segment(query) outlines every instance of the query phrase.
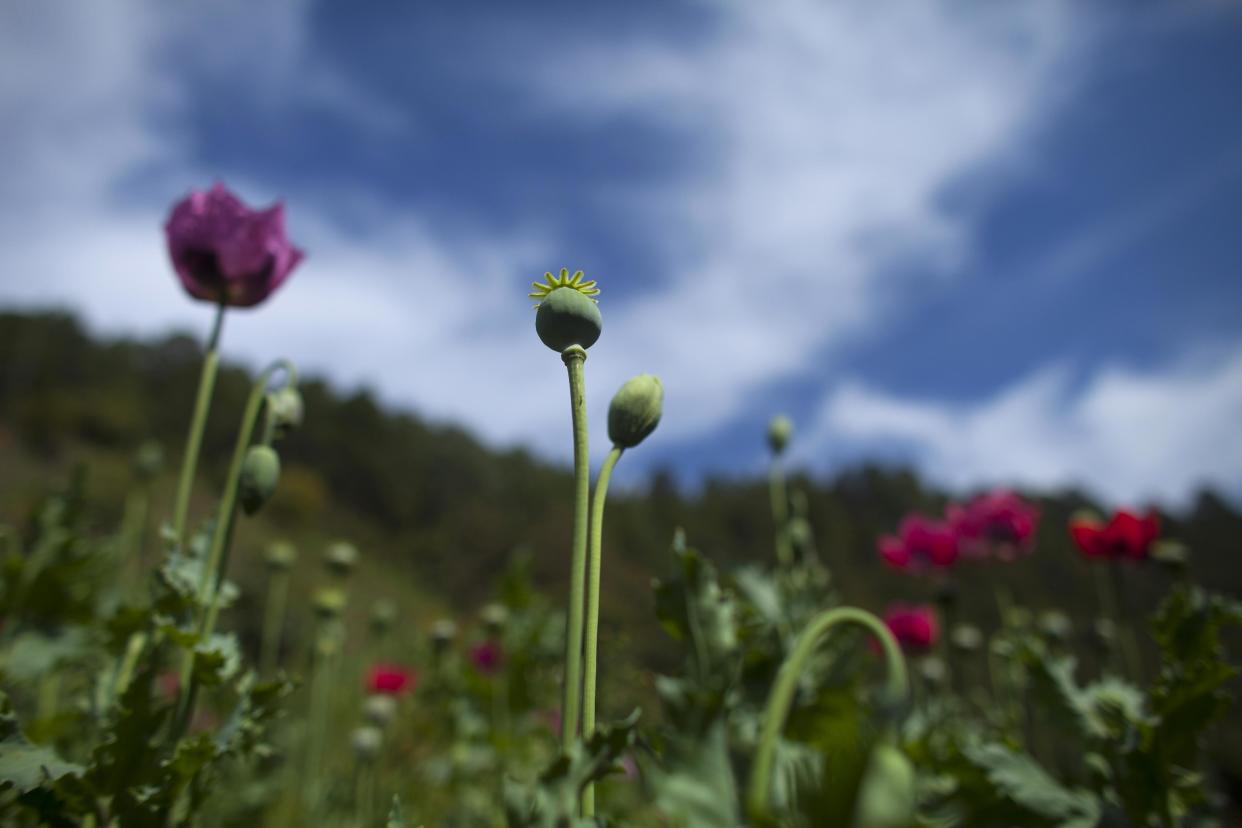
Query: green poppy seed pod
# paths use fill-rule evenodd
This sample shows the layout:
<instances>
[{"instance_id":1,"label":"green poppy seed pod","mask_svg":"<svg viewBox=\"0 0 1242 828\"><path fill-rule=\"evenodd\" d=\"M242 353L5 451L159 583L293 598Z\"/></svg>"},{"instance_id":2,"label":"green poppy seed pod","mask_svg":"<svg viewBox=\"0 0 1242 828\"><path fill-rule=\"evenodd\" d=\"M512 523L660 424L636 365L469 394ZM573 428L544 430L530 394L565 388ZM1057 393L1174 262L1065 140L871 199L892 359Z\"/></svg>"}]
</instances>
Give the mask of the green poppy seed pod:
<instances>
[{"instance_id":1,"label":"green poppy seed pod","mask_svg":"<svg viewBox=\"0 0 1242 828\"><path fill-rule=\"evenodd\" d=\"M894 745L881 741L872 751L859 792L854 819L854 828L908 828L913 824L916 811L916 782L914 768L905 755Z\"/></svg>"},{"instance_id":2,"label":"green poppy seed pod","mask_svg":"<svg viewBox=\"0 0 1242 828\"><path fill-rule=\"evenodd\" d=\"M550 292L539 304L536 315L536 330L541 341L550 348L559 353L574 345L587 349L597 341L602 330L602 319L597 302L573 287L558 287Z\"/></svg>"},{"instance_id":3,"label":"green poppy seed pod","mask_svg":"<svg viewBox=\"0 0 1242 828\"><path fill-rule=\"evenodd\" d=\"M1058 643L1064 643L1068 641L1072 632L1072 623L1066 614L1057 610L1047 610L1040 614L1038 623L1040 631L1049 639Z\"/></svg>"},{"instance_id":4,"label":"green poppy seed pod","mask_svg":"<svg viewBox=\"0 0 1242 828\"><path fill-rule=\"evenodd\" d=\"M444 652L451 644L456 637L457 633L457 626L451 619L440 619L433 623L431 630L431 638L434 650L438 653Z\"/></svg>"},{"instance_id":5,"label":"green poppy seed pod","mask_svg":"<svg viewBox=\"0 0 1242 828\"><path fill-rule=\"evenodd\" d=\"M1150 557L1163 568L1174 574L1183 574L1187 570L1190 560L1190 552L1188 547L1183 543L1173 540L1158 540L1151 546Z\"/></svg>"},{"instance_id":6,"label":"green poppy seed pod","mask_svg":"<svg viewBox=\"0 0 1242 828\"><path fill-rule=\"evenodd\" d=\"M936 687L943 686L948 677L947 668L944 662L940 659L934 656L928 656L922 659L919 666L920 674L925 682L930 685Z\"/></svg>"},{"instance_id":7,"label":"green poppy seed pod","mask_svg":"<svg viewBox=\"0 0 1242 828\"><path fill-rule=\"evenodd\" d=\"M158 475L162 469L164 461L164 455L162 447L157 441L146 441L140 445L133 458L133 467L135 474L140 480L149 481Z\"/></svg>"},{"instance_id":8,"label":"green poppy seed pod","mask_svg":"<svg viewBox=\"0 0 1242 828\"><path fill-rule=\"evenodd\" d=\"M339 577L346 577L356 568L359 558L358 549L352 544L345 541L338 541L329 545L325 553L325 564L331 573Z\"/></svg>"},{"instance_id":9,"label":"green poppy seed pod","mask_svg":"<svg viewBox=\"0 0 1242 828\"><path fill-rule=\"evenodd\" d=\"M608 415L608 435L614 445L626 449L637 446L655 430L662 416L663 388L659 377L649 374L641 374L626 381L611 399Z\"/></svg>"},{"instance_id":10,"label":"green poppy seed pod","mask_svg":"<svg viewBox=\"0 0 1242 828\"><path fill-rule=\"evenodd\" d=\"M276 541L269 545L265 553L265 561L270 569L274 571L288 571L296 561L297 555L296 549L293 544L287 541Z\"/></svg>"},{"instance_id":11,"label":"green poppy seed pod","mask_svg":"<svg viewBox=\"0 0 1242 828\"><path fill-rule=\"evenodd\" d=\"M983 642L982 632L977 627L967 624L959 624L952 630L951 640L954 647L961 652L970 653L979 650Z\"/></svg>"},{"instance_id":12,"label":"green poppy seed pod","mask_svg":"<svg viewBox=\"0 0 1242 828\"><path fill-rule=\"evenodd\" d=\"M314 598L314 610L317 617L326 622L340 617L344 610L347 602L346 594L342 590L334 588L323 588L316 592Z\"/></svg>"},{"instance_id":13,"label":"green poppy seed pod","mask_svg":"<svg viewBox=\"0 0 1242 828\"><path fill-rule=\"evenodd\" d=\"M370 627L375 636L383 636L391 629L397 618L397 607L391 600L381 599L373 607L370 619Z\"/></svg>"},{"instance_id":14,"label":"green poppy seed pod","mask_svg":"<svg viewBox=\"0 0 1242 828\"><path fill-rule=\"evenodd\" d=\"M381 729L371 725L366 725L354 729L351 735L351 742L357 761L364 764L369 764L378 758L382 748L383 736Z\"/></svg>"},{"instance_id":15,"label":"green poppy seed pod","mask_svg":"<svg viewBox=\"0 0 1242 828\"><path fill-rule=\"evenodd\" d=\"M787 416L779 415L770 420L767 436L769 446L774 454L779 455L783 452L792 436L793 428L792 422Z\"/></svg>"},{"instance_id":16,"label":"green poppy seed pod","mask_svg":"<svg viewBox=\"0 0 1242 828\"><path fill-rule=\"evenodd\" d=\"M238 497L244 512L248 515L254 514L270 499L276 488L280 474L280 460L276 452L270 446L256 445L248 450L243 463L239 482Z\"/></svg>"},{"instance_id":17,"label":"green poppy seed pod","mask_svg":"<svg viewBox=\"0 0 1242 828\"><path fill-rule=\"evenodd\" d=\"M303 421L304 411L303 399L296 387L287 386L268 394L267 399L267 414L277 435L283 436L300 427Z\"/></svg>"},{"instance_id":18,"label":"green poppy seed pod","mask_svg":"<svg viewBox=\"0 0 1242 828\"><path fill-rule=\"evenodd\" d=\"M397 705L396 699L390 694L379 693L369 696L365 701L363 707L363 717L369 723L380 729L385 729L395 717Z\"/></svg>"},{"instance_id":19,"label":"green poppy seed pod","mask_svg":"<svg viewBox=\"0 0 1242 828\"><path fill-rule=\"evenodd\" d=\"M497 603L492 603L485 606L481 611L480 615L484 625L489 634L493 636L499 635L503 629L508 619L508 610L504 605Z\"/></svg>"}]
</instances>

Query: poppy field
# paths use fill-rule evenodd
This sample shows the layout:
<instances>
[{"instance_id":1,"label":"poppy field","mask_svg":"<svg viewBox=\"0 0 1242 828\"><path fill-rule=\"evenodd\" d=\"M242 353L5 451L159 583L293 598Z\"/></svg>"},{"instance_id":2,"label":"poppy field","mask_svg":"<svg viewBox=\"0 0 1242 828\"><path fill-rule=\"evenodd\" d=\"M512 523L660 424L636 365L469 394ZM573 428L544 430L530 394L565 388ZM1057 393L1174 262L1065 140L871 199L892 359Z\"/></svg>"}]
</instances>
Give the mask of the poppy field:
<instances>
[{"instance_id":1,"label":"poppy field","mask_svg":"<svg viewBox=\"0 0 1242 828\"><path fill-rule=\"evenodd\" d=\"M431 620L377 591L388 570L359 586L372 562L364 545L317 526L318 506L298 514L304 543L274 537L255 550L255 525L281 491L296 482L282 452L317 415L293 362L280 355L251 377L247 394L217 394L230 311L275 301L306 255L285 234L283 204L256 211L219 183L175 203L164 228L171 267L186 292L203 304L205 328L193 396L166 400L185 432L175 455L146 440L134 455L115 522L97 521L89 489L77 478L34 503L25 521L0 527L0 824L18 826L592 826L929 826L1224 826L1239 818L1236 792L1206 744L1235 701L1238 672L1228 646L1242 620L1242 601L1195 579L1191 549L1156 511L1135 506L1052 517L1036 498L1000 488L912 510L866 541L870 567L902 586L890 596L850 588L851 562L833 548L833 528L812 521L802 478L785 468L796 426L783 415L770 420L763 536L746 539L745 559L720 560L688 527L670 533L633 594L607 596L610 568L635 555L607 531L611 501L629 522L635 501L608 494L612 472L659 430L666 392L658 365L638 365L612 396L605 424L586 422L591 349L606 348L607 287L568 267L550 271L529 289L536 337L565 368L567 397L546 400L546 420L574 448L571 486L539 494L568 504L556 529L560 592L548 591L522 554L505 554L503 566L471 569L490 599ZM1004 574L1041 554L1055 536L1089 575L1088 610L1028 602ZM602 619L609 599L650 616L661 670L637 662L636 647ZM204 436L210 416L229 417L232 448L210 459ZM603 439L611 449L593 471L588 451ZM1136 578L1156 597L1152 606L1135 604ZM962 600L966 580L993 605ZM219 480L201 472L208 458L225 470Z\"/></svg>"}]
</instances>

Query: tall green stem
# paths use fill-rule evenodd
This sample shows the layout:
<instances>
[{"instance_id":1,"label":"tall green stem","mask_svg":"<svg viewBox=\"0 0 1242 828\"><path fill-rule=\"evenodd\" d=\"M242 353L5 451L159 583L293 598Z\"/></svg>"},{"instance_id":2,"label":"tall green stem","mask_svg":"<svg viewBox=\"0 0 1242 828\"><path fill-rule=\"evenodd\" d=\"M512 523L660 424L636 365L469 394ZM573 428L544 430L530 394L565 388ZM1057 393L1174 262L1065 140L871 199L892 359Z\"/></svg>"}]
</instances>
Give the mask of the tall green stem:
<instances>
[{"instance_id":1,"label":"tall green stem","mask_svg":"<svg viewBox=\"0 0 1242 828\"><path fill-rule=\"evenodd\" d=\"M212 329L209 337L201 370L197 395L186 444L176 496L173 521L174 535L178 544L184 544L189 500L195 474L208 412L218 370L218 347L226 305L220 304L217 308Z\"/></svg>"},{"instance_id":2,"label":"tall green stem","mask_svg":"<svg viewBox=\"0 0 1242 828\"><path fill-rule=\"evenodd\" d=\"M587 352L579 346L571 346L562 353L563 361L567 367L570 391L574 449L575 498L568 616L562 713L562 746L567 750L572 746L577 731L580 705L585 581L588 523L589 491L589 446L585 399L584 364Z\"/></svg>"},{"instance_id":3,"label":"tall green stem","mask_svg":"<svg viewBox=\"0 0 1242 828\"><path fill-rule=\"evenodd\" d=\"M783 468L778 456L774 456L770 467L770 486L771 506L775 527L775 546L778 563L784 566L791 565L793 557L789 533L788 499Z\"/></svg>"},{"instance_id":4,"label":"tall green stem","mask_svg":"<svg viewBox=\"0 0 1242 828\"><path fill-rule=\"evenodd\" d=\"M596 689L598 658L598 643L600 588L602 557L602 531L605 502L611 474L624 449L614 445L606 457L598 475L591 505L589 573L587 588L585 654L585 669L583 687L583 735L589 738L594 732L596 720ZM594 784L590 783L584 788L582 804L583 817L594 817Z\"/></svg>"},{"instance_id":5,"label":"tall green stem","mask_svg":"<svg viewBox=\"0 0 1242 828\"><path fill-rule=\"evenodd\" d=\"M829 629L838 624L851 623L863 626L880 640L886 664L888 702L905 704L909 698L909 682L906 667L898 644L884 623L872 614L857 608L842 607L829 610L816 617L802 632L792 652L781 667L766 706L758 748L752 768L747 793L747 810L753 821L761 824L767 815L772 766L778 741L790 709L800 678L816 648Z\"/></svg>"},{"instance_id":6,"label":"tall green stem","mask_svg":"<svg viewBox=\"0 0 1242 828\"><path fill-rule=\"evenodd\" d=\"M262 635L260 664L261 676L270 677L274 672L278 658L285 617L290 576L286 569L275 569L270 576Z\"/></svg>"},{"instance_id":7,"label":"tall green stem","mask_svg":"<svg viewBox=\"0 0 1242 828\"><path fill-rule=\"evenodd\" d=\"M206 643L213 633L219 610L221 592L219 588L224 579L242 468L252 437L256 421L272 375L280 370L285 371L287 385L296 385L296 370L292 364L280 359L263 371L253 384L238 434L224 492L219 506L207 560L200 574L198 604L207 608L199 622L199 640ZM195 659L193 649L185 652L180 675L181 701L175 734L179 736L188 724L193 703L194 689L192 682Z\"/></svg>"}]
</instances>

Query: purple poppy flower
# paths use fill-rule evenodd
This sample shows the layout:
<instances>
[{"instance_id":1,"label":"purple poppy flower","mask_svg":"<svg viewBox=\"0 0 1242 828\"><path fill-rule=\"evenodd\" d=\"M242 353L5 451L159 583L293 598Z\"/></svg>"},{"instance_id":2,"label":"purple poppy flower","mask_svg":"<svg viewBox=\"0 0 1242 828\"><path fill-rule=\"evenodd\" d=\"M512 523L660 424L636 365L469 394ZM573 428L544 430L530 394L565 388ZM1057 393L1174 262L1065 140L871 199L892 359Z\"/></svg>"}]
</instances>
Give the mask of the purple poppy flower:
<instances>
[{"instance_id":1,"label":"purple poppy flower","mask_svg":"<svg viewBox=\"0 0 1242 828\"><path fill-rule=\"evenodd\" d=\"M278 203L264 210L251 210L222 184L217 182L210 190L192 192L174 206L165 226L169 252L174 267L185 289L195 298L236 307L248 307L260 303L281 285L305 255L285 237L283 204Z\"/></svg>"}]
</instances>

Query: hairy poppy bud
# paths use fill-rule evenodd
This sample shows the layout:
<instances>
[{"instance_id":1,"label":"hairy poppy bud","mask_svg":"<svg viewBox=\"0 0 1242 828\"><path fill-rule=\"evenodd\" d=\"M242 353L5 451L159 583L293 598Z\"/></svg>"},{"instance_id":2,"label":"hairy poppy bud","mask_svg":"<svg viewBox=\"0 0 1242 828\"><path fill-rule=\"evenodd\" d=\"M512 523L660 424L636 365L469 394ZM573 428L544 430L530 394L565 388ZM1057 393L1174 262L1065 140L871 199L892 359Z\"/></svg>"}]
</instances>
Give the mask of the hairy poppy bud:
<instances>
[{"instance_id":1,"label":"hairy poppy bud","mask_svg":"<svg viewBox=\"0 0 1242 828\"><path fill-rule=\"evenodd\" d=\"M381 730L374 726L366 725L354 729L351 738L351 742L356 758L360 763L369 764L377 759L382 748L383 736Z\"/></svg>"},{"instance_id":2,"label":"hairy poppy bud","mask_svg":"<svg viewBox=\"0 0 1242 828\"><path fill-rule=\"evenodd\" d=\"M303 399L296 387L286 386L267 395L267 415L277 436L284 436L301 426L303 421L304 411Z\"/></svg>"},{"instance_id":3,"label":"hairy poppy bud","mask_svg":"<svg viewBox=\"0 0 1242 828\"><path fill-rule=\"evenodd\" d=\"M332 573L339 577L348 576L357 566L359 555L356 547L347 541L338 541L331 544L325 552L325 564Z\"/></svg>"},{"instance_id":4,"label":"hairy poppy bud","mask_svg":"<svg viewBox=\"0 0 1242 828\"><path fill-rule=\"evenodd\" d=\"M898 748L882 740L873 750L859 791L854 820L854 828L908 828L914 821L916 806L915 772L910 762Z\"/></svg>"},{"instance_id":5,"label":"hairy poppy bud","mask_svg":"<svg viewBox=\"0 0 1242 828\"><path fill-rule=\"evenodd\" d=\"M489 634L494 636L499 634L503 629L508 619L508 610L504 605L497 603L492 603L485 606L480 613L483 623Z\"/></svg>"},{"instance_id":6,"label":"hairy poppy bud","mask_svg":"<svg viewBox=\"0 0 1242 828\"><path fill-rule=\"evenodd\" d=\"M396 715L397 702L393 695L380 693L369 696L365 701L363 707L363 716L371 724L379 728L386 728Z\"/></svg>"},{"instance_id":7,"label":"hairy poppy bud","mask_svg":"<svg viewBox=\"0 0 1242 828\"><path fill-rule=\"evenodd\" d=\"M322 620L327 621L339 618L345 608L347 600L345 594L342 590L333 588L323 588L316 592L314 598L314 613Z\"/></svg>"},{"instance_id":8,"label":"hairy poppy bud","mask_svg":"<svg viewBox=\"0 0 1242 828\"><path fill-rule=\"evenodd\" d=\"M275 541L266 549L265 560L270 570L283 571L289 570L296 561L297 554L294 545L287 541Z\"/></svg>"},{"instance_id":9,"label":"hairy poppy bud","mask_svg":"<svg viewBox=\"0 0 1242 828\"><path fill-rule=\"evenodd\" d=\"M164 459L163 449L159 443L154 441L146 441L140 445L134 456L133 463L134 472L139 479L146 481L153 479L162 470Z\"/></svg>"},{"instance_id":10,"label":"hairy poppy bud","mask_svg":"<svg viewBox=\"0 0 1242 828\"><path fill-rule=\"evenodd\" d=\"M244 460L239 483L238 496L244 512L248 515L254 514L270 499L276 488L280 474L280 460L276 452L270 446L258 445L249 449Z\"/></svg>"},{"instance_id":11,"label":"hairy poppy bud","mask_svg":"<svg viewBox=\"0 0 1242 828\"><path fill-rule=\"evenodd\" d=\"M767 439L772 452L777 455L782 454L792 435L793 425L789 418L779 414L771 420L768 429Z\"/></svg>"},{"instance_id":12,"label":"hairy poppy bud","mask_svg":"<svg viewBox=\"0 0 1242 828\"><path fill-rule=\"evenodd\" d=\"M602 319L597 302L574 287L558 287L550 292L539 305L536 315L536 330L541 341L550 348L559 353L574 345L587 349L597 341L602 330Z\"/></svg>"},{"instance_id":13,"label":"hairy poppy bud","mask_svg":"<svg viewBox=\"0 0 1242 828\"><path fill-rule=\"evenodd\" d=\"M663 392L662 384L658 377L650 374L641 374L626 381L611 399L608 415L608 431L611 441L620 448L632 448L640 443L653 432L660 420L662 412Z\"/></svg>"}]
</instances>

